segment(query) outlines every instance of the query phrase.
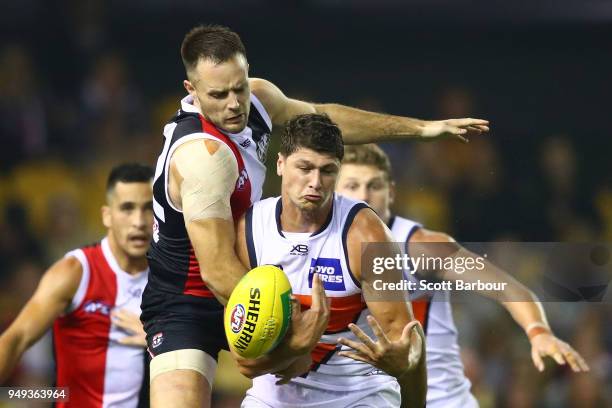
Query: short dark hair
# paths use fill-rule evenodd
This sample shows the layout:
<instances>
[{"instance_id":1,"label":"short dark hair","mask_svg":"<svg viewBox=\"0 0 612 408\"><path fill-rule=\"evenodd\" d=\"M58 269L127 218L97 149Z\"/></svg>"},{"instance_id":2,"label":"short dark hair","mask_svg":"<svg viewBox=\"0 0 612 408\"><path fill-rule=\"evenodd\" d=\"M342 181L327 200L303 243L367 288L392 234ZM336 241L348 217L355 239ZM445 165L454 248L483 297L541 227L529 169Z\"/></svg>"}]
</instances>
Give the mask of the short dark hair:
<instances>
[{"instance_id":1,"label":"short dark hair","mask_svg":"<svg viewBox=\"0 0 612 408\"><path fill-rule=\"evenodd\" d=\"M336 158L341 161L344 155L344 145L340 128L325 114L303 114L295 117L288 121L285 126L285 130L281 138L280 153L286 157L292 154L300 148L308 148L317 152L327 154Z\"/></svg>"},{"instance_id":2,"label":"short dark hair","mask_svg":"<svg viewBox=\"0 0 612 408\"><path fill-rule=\"evenodd\" d=\"M246 50L238 34L226 27L219 25L200 25L190 30L185 36L181 46L181 57L186 70L188 72L194 69L200 59L209 59L216 63L221 63L228 60L238 53L242 54L246 57Z\"/></svg>"},{"instance_id":3,"label":"short dark hair","mask_svg":"<svg viewBox=\"0 0 612 408\"><path fill-rule=\"evenodd\" d=\"M380 147L375 144L364 144L362 145L350 145L345 147L345 155L342 164L346 164L367 165L372 166L384 172L386 177L387 181L391 181L391 166L390 161L387 155Z\"/></svg>"},{"instance_id":4,"label":"short dark hair","mask_svg":"<svg viewBox=\"0 0 612 408\"><path fill-rule=\"evenodd\" d=\"M153 168L147 165L136 163L125 163L114 167L111 171L107 180L106 191L108 193L112 191L118 182L130 183L149 182L153 179L154 172Z\"/></svg>"}]
</instances>

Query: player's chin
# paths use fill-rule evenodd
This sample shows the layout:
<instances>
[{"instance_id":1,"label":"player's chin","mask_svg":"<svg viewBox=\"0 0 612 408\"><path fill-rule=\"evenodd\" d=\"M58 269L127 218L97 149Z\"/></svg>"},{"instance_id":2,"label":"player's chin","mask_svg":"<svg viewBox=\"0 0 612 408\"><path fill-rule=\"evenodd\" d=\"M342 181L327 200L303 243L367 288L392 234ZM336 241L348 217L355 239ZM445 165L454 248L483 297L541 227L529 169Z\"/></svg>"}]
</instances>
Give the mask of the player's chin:
<instances>
[{"instance_id":1,"label":"player's chin","mask_svg":"<svg viewBox=\"0 0 612 408\"><path fill-rule=\"evenodd\" d=\"M128 246L127 251L126 251L131 258L136 258L145 257L149 247L148 243L144 244L133 244Z\"/></svg>"},{"instance_id":2,"label":"player's chin","mask_svg":"<svg viewBox=\"0 0 612 408\"><path fill-rule=\"evenodd\" d=\"M242 120L238 121L228 121L224 122L223 126L223 130L230 133L238 133L242 131L246 126L246 120Z\"/></svg>"},{"instance_id":3,"label":"player's chin","mask_svg":"<svg viewBox=\"0 0 612 408\"><path fill-rule=\"evenodd\" d=\"M301 210L306 211L312 211L317 209L322 206L320 201L315 201L303 200L300 205Z\"/></svg>"}]
</instances>

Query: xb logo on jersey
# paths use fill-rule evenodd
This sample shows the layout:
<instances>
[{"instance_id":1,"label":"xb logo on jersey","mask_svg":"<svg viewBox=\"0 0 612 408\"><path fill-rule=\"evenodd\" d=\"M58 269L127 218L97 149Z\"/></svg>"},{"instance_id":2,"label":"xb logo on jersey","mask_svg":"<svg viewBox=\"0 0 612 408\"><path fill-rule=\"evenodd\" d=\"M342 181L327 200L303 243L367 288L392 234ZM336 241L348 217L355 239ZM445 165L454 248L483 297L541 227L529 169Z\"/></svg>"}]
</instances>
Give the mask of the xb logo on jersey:
<instances>
[{"instance_id":1,"label":"xb logo on jersey","mask_svg":"<svg viewBox=\"0 0 612 408\"><path fill-rule=\"evenodd\" d=\"M292 248L290 252L290 255L295 255L304 256L308 254L309 249L307 245L303 244L298 244L296 245L292 245Z\"/></svg>"},{"instance_id":2,"label":"xb logo on jersey","mask_svg":"<svg viewBox=\"0 0 612 408\"><path fill-rule=\"evenodd\" d=\"M308 278L310 288L312 288L312 278L314 273L318 273L324 286L324 290L341 291L346 289L343 278L343 274L340 262L340 260L336 258L312 258Z\"/></svg>"}]
</instances>

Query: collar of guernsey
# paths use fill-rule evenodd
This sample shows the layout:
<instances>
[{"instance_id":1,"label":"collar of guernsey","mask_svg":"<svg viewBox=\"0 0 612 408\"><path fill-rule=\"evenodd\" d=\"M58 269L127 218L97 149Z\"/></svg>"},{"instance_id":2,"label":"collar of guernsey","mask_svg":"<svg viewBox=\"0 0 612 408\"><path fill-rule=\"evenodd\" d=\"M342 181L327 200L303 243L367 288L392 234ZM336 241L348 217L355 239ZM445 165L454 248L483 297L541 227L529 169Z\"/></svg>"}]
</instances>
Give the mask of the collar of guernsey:
<instances>
[{"instance_id":1,"label":"collar of guernsey","mask_svg":"<svg viewBox=\"0 0 612 408\"><path fill-rule=\"evenodd\" d=\"M249 115L247 124L241 132L235 133L230 133L217 128L221 132L229 137L235 144L241 153L251 184L251 203L261 200L264 179L266 170L265 161L270 135L272 131L272 124L271 119L268 114L263 105L255 95L251 92L250 96L251 108ZM187 95L181 101L181 109L185 112L197 113L204 116L198 107L194 106L194 99L191 95ZM268 128L262 135L261 130L257 131L253 128L253 123L252 116L255 115L254 108L261 117Z\"/></svg>"}]
</instances>

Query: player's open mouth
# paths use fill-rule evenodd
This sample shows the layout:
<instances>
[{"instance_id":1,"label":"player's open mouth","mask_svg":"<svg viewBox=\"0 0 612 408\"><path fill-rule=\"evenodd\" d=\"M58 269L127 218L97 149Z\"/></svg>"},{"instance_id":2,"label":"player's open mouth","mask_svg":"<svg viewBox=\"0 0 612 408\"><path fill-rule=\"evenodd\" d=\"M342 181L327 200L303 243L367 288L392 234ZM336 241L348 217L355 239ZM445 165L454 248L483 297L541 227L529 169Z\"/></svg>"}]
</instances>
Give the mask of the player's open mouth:
<instances>
[{"instance_id":1,"label":"player's open mouth","mask_svg":"<svg viewBox=\"0 0 612 408\"><path fill-rule=\"evenodd\" d=\"M147 236L143 235L142 236L138 235L140 236L132 236L128 237L129 242L130 242L139 246L148 245L149 243L149 239Z\"/></svg>"}]
</instances>

